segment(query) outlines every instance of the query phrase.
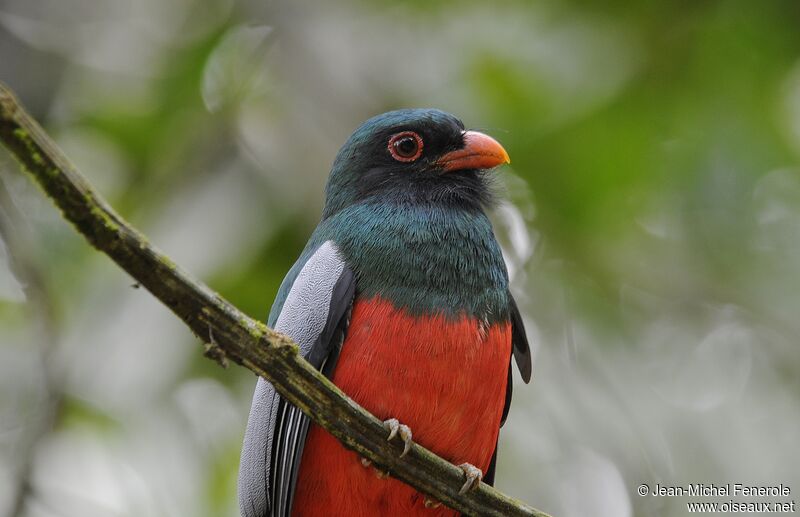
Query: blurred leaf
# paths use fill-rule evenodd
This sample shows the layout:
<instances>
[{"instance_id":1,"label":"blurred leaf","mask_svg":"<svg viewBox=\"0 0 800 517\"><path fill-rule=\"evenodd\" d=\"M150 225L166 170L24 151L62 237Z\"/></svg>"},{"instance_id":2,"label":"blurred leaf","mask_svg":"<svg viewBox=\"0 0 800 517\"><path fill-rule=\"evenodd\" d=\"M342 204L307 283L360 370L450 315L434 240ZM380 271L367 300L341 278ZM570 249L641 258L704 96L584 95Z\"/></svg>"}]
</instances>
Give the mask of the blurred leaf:
<instances>
[{"instance_id":1,"label":"blurred leaf","mask_svg":"<svg viewBox=\"0 0 800 517\"><path fill-rule=\"evenodd\" d=\"M232 28L227 32L211 54L204 69L201 91L206 108L213 113L233 104L240 103L253 92L264 79L263 60L268 47L268 38L273 30L268 26L241 26Z\"/></svg>"},{"instance_id":2,"label":"blurred leaf","mask_svg":"<svg viewBox=\"0 0 800 517\"><path fill-rule=\"evenodd\" d=\"M66 428L82 428L87 427L92 429L92 432L100 432L105 434L114 432L120 430L120 423L109 416L86 401L73 397L65 397L62 402L60 407L59 420L58 426Z\"/></svg>"}]
</instances>

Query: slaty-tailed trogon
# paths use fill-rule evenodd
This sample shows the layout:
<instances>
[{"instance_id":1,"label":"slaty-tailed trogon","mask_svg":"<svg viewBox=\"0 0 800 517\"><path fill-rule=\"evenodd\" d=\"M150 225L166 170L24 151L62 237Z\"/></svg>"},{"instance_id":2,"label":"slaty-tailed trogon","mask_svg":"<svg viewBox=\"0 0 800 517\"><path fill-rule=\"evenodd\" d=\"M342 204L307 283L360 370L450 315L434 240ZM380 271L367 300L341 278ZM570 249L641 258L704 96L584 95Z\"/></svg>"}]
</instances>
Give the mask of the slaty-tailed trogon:
<instances>
[{"instance_id":1,"label":"slaty-tailed trogon","mask_svg":"<svg viewBox=\"0 0 800 517\"><path fill-rule=\"evenodd\" d=\"M353 133L335 158L329 178L322 218L300 257L285 278L269 316L268 324L297 341L304 356L358 403L386 422L387 435L408 442L412 439L464 469L467 488L483 473L484 482L493 482L499 428L506 417L511 397L511 358L513 353L525 383L531 378L531 357L521 318L510 292L504 260L484 210L493 200L489 170L510 160L499 143L482 133L466 130L458 119L437 109L392 111L368 120ZM265 379L258 380L245 437L239 476L239 506L244 517L280 516L455 515L453 511L428 500L401 481L377 475L375 470L282 399Z\"/></svg>"}]
</instances>

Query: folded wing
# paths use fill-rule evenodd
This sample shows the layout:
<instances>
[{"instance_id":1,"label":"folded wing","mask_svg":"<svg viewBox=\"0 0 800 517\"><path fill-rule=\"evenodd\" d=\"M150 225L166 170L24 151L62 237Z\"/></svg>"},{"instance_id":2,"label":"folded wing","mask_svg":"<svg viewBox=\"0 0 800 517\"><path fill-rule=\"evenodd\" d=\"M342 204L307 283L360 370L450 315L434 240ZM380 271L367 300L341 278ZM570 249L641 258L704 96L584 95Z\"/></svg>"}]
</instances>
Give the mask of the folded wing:
<instances>
[{"instance_id":1,"label":"folded wing","mask_svg":"<svg viewBox=\"0 0 800 517\"><path fill-rule=\"evenodd\" d=\"M341 258L333 242L328 241L304 254L286 276L267 323L276 330L287 335L300 345L302 355L315 366L327 374L332 371L344 336L355 290L354 275ZM243 517L290 516L296 480L309 423L309 419L294 406L284 401L268 381L259 377L254 395L242 450L238 485L240 512Z\"/></svg>"}]
</instances>

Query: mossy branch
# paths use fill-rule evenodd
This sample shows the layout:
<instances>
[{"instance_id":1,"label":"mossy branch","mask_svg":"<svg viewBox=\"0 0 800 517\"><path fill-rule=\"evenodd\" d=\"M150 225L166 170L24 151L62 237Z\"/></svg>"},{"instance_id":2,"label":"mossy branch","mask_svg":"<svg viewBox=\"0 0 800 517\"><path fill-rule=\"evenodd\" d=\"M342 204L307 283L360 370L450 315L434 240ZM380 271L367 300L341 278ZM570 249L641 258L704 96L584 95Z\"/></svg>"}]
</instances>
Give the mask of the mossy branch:
<instances>
[{"instance_id":1,"label":"mossy branch","mask_svg":"<svg viewBox=\"0 0 800 517\"><path fill-rule=\"evenodd\" d=\"M348 397L300 356L297 345L289 338L248 317L205 285L193 278L147 241L145 237L114 212L70 162L31 116L27 114L11 91L0 82L0 140L59 208L65 218L96 248L106 254L180 318L205 344L205 354L224 365L230 360L239 364L270 381L284 398L298 407L350 449L363 456L421 492L461 512L472 515L547 517L545 514L482 483L478 489L463 495L458 494L465 477L461 470L417 444L401 459L402 444L388 442L381 422Z\"/></svg>"}]
</instances>

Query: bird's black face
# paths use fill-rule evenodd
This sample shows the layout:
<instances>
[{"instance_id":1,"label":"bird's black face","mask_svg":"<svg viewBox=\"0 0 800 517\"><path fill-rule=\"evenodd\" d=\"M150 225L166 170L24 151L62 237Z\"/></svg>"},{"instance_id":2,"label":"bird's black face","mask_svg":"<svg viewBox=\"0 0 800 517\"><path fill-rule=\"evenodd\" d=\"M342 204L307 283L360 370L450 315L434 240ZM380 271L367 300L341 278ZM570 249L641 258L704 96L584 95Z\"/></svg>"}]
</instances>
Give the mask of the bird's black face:
<instances>
[{"instance_id":1,"label":"bird's black face","mask_svg":"<svg viewBox=\"0 0 800 517\"><path fill-rule=\"evenodd\" d=\"M445 204L479 208L490 202L492 189L486 175L486 170L509 161L506 151L492 138L474 131L466 131L463 124L453 116L438 110L401 110L383 114L367 121L356 130L341 150L334 163L328 186L328 197L325 211L327 215L355 202L373 198L381 200L423 204Z\"/></svg>"}]
</instances>

